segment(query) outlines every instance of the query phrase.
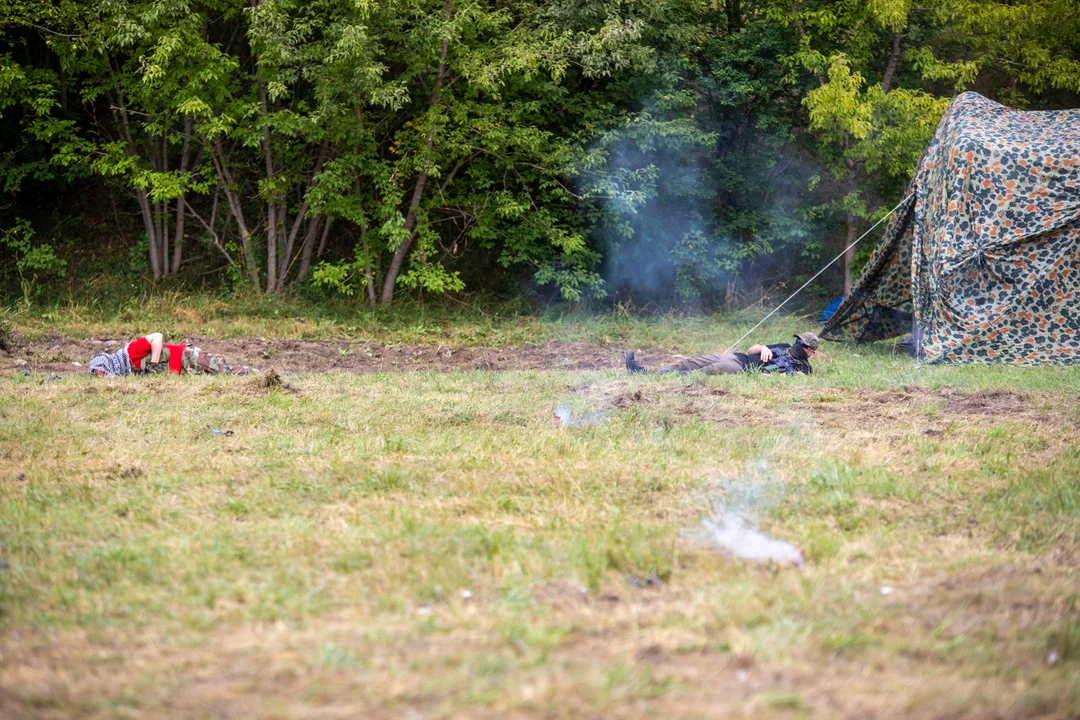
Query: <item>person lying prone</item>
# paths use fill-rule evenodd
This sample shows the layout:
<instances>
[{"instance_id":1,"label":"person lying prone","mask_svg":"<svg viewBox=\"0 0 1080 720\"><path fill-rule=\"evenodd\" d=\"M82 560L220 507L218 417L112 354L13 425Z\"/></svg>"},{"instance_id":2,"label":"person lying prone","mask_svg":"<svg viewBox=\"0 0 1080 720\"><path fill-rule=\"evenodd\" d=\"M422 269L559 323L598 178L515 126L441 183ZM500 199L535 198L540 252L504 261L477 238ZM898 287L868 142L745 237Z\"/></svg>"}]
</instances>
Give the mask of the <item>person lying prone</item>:
<instances>
[{"instance_id":1,"label":"person lying prone","mask_svg":"<svg viewBox=\"0 0 1080 720\"><path fill-rule=\"evenodd\" d=\"M633 350L626 350L625 365L629 373L660 373L701 371L707 374L731 374L752 370L769 373L794 374L812 374L812 368L809 361L817 351L819 341L816 335L808 332L796 335L794 344L782 343L767 345L756 344L749 348L746 353L730 352L683 359L675 364L651 371L637 362Z\"/></svg>"},{"instance_id":2,"label":"person lying prone","mask_svg":"<svg viewBox=\"0 0 1080 720\"><path fill-rule=\"evenodd\" d=\"M194 373L217 374L227 373L245 375L258 371L246 366L230 366L223 356L207 352L193 345L181 344L164 344L162 333L151 333L128 343L119 350L112 353L99 353L88 364L88 372L95 376L169 372L175 374Z\"/></svg>"}]
</instances>

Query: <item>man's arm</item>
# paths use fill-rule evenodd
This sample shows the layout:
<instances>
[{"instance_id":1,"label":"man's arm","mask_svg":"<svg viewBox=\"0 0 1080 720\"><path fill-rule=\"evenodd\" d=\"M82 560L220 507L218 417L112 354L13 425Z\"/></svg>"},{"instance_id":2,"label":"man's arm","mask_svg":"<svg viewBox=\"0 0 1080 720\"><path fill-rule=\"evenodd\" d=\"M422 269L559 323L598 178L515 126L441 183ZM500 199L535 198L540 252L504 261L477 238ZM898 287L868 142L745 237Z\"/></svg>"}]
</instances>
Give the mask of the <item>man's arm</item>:
<instances>
[{"instance_id":1,"label":"man's arm","mask_svg":"<svg viewBox=\"0 0 1080 720\"><path fill-rule=\"evenodd\" d=\"M762 363L767 363L773 356L772 350L767 345L756 344L749 348L746 355L752 355L759 354Z\"/></svg>"},{"instance_id":2,"label":"man's arm","mask_svg":"<svg viewBox=\"0 0 1080 720\"><path fill-rule=\"evenodd\" d=\"M149 341L151 348L151 356L150 363L159 363L163 345L163 334L159 332L146 335L145 338Z\"/></svg>"}]
</instances>

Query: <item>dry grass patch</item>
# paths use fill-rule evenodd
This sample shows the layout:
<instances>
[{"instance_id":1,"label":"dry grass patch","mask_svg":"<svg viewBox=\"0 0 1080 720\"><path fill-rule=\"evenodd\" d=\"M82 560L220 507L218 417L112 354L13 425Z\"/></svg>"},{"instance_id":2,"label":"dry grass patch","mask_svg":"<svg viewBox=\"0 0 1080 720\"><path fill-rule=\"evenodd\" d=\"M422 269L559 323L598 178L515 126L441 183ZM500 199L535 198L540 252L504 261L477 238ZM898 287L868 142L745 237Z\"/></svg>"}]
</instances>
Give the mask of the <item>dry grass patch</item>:
<instances>
[{"instance_id":1,"label":"dry grass patch","mask_svg":"<svg viewBox=\"0 0 1080 720\"><path fill-rule=\"evenodd\" d=\"M37 373L0 375L0 603L0 700L14 717L402 717L717 717L1066 717L1080 711L1080 540L1080 451L1074 438L1080 377L1076 372L912 367L838 349L812 378L629 377L612 372L302 374L283 377L297 392L247 377L93 379L75 374L48 384ZM806 550L805 570L735 562L687 534L718 505L750 514L761 530ZM573 421L553 427L552 410L562 405Z\"/></svg>"}]
</instances>

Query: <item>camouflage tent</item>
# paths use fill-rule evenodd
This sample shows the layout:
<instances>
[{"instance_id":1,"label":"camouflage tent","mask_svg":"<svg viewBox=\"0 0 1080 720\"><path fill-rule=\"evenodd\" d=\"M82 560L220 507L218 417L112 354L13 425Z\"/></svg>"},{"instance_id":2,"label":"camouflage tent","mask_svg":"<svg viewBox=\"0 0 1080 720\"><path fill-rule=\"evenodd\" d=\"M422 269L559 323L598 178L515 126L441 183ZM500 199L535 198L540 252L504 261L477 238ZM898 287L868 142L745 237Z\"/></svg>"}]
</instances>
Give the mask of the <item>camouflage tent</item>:
<instances>
[{"instance_id":1,"label":"camouflage tent","mask_svg":"<svg viewBox=\"0 0 1080 720\"><path fill-rule=\"evenodd\" d=\"M951 103L917 168L907 199L898 209L860 278L823 330L824 339L865 343L910 332L913 313L922 331L922 346L927 360L957 363L1080 364L1080 110L1027 112L1010 109L974 93L964 93Z\"/></svg>"}]
</instances>

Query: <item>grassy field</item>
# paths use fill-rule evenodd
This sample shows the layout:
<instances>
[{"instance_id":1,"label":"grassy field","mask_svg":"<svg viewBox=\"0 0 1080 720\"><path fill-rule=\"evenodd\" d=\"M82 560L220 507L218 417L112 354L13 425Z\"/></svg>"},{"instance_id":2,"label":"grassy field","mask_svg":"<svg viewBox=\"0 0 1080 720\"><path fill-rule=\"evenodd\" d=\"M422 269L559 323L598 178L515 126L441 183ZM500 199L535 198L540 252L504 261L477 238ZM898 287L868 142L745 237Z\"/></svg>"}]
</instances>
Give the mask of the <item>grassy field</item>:
<instances>
[{"instance_id":1,"label":"grassy field","mask_svg":"<svg viewBox=\"0 0 1080 720\"><path fill-rule=\"evenodd\" d=\"M20 335L32 339L58 334L68 338L113 337L135 337L155 329L174 339L195 335L213 338L286 338L294 340L338 340L463 346L504 346L529 343L588 341L607 343L630 341L640 346L698 344L712 352L715 348L710 342L732 341L763 317L759 306L723 316L721 322L699 316L668 315L652 320L626 312L567 315L565 309L555 309L537 316L519 303L479 302L472 304L427 305L406 301L392 309L370 308L362 303L307 302L299 300L269 300L261 296L239 296L226 299L212 295L163 293L108 306L72 302L33 312L10 313ZM796 326L790 322L778 324L783 331ZM5 317L0 315L0 331Z\"/></svg>"},{"instance_id":2,"label":"grassy field","mask_svg":"<svg viewBox=\"0 0 1080 720\"><path fill-rule=\"evenodd\" d=\"M826 346L812 377L628 377L617 369L623 346L711 351L741 335L753 318L543 319L448 313L390 322L274 316L244 319L238 309L148 304L149 321L77 308L18 319L23 336L97 337L161 329L176 335L340 338L448 345L494 345L571 340L611 345L611 371L295 374L284 388L235 377L60 378L14 369L19 349L0 359L0 713L13 718L750 717L1076 717L1080 700L1080 370L1056 368L916 367L888 346ZM701 519L732 509L806 553L804 568L735 561L702 539ZM770 325L761 340L810 326L791 319ZM554 427L551 414L562 405L572 421Z\"/></svg>"}]
</instances>

